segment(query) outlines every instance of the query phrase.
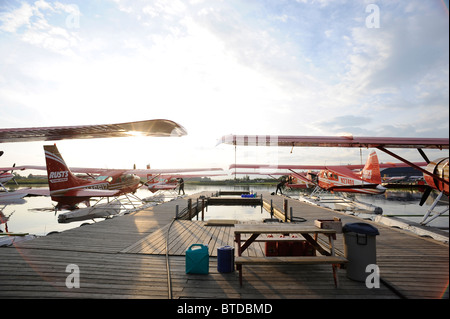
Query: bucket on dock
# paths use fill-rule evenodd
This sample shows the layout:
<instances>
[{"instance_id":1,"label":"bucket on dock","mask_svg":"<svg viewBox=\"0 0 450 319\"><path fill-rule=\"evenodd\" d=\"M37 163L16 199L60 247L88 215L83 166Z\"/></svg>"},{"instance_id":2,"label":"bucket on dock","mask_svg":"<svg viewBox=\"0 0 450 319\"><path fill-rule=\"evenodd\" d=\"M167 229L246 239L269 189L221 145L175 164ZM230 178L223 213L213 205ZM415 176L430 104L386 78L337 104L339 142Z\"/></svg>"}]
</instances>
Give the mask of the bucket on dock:
<instances>
[{"instance_id":1,"label":"bucket on dock","mask_svg":"<svg viewBox=\"0 0 450 319\"><path fill-rule=\"evenodd\" d=\"M185 257L186 257L185 264L185 269L187 274L209 274L209 259L208 246L201 244L193 244L186 250Z\"/></svg>"},{"instance_id":2,"label":"bucket on dock","mask_svg":"<svg viewBox=\"0 0 450 319\"><path fill-rule=\"evenodd\" d=\"M222 273L226 273L233 272L234 270L234 248L230 246L222 246L224 247L219 247L217 250L217 266L218 272Z\"/></svg>"},{"instance_id":3,"label":"bucket on dock","mask_svg":"<svg viewBox=\"0 0 450 319\"><path fill-rule=\"evenodd\" d=\"M369 274L366 271L366 267L370 264L376 264L376 235L380 235L377 228L367 223L350 223L343 226L344 240L344 246L345 256L348 260L347 269L347 277L353 280L364 282Z\"/></svg>"}]
</instances>

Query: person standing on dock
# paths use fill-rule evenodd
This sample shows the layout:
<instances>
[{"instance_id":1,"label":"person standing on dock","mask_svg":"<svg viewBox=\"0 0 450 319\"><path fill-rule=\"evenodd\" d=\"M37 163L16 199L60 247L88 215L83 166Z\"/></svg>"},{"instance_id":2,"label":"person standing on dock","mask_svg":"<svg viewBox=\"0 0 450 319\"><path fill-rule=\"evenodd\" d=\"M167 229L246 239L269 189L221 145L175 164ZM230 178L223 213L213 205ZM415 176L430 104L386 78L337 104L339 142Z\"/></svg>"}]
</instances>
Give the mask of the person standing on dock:
<instances>
[{"instance_id":1,"label":"person standing on dock","mask_svg":"<svg viewBox=\"0 0 450 319\"><path fill-rule=\"evenodd\" d=\"M279 189L281 195L283 194L282 191L282 189L286 183L286 180L284 178L280 181L281 182L277 184L277 186L275 194L279 193L278 192Z\"/></svg>"},{"instance_id":2,"label":"person standing on dock","mask_svg":"<svg viewBox=\"0 0 450 319\"><path fill-rule=\"evenodd\" d=\"M184 182L183 178L179 178L178 180L179 184L179 193L178 193L180 196L180 192L183 191L183 195L185 195L184 186Z\"/></svg>"}]
</instances>

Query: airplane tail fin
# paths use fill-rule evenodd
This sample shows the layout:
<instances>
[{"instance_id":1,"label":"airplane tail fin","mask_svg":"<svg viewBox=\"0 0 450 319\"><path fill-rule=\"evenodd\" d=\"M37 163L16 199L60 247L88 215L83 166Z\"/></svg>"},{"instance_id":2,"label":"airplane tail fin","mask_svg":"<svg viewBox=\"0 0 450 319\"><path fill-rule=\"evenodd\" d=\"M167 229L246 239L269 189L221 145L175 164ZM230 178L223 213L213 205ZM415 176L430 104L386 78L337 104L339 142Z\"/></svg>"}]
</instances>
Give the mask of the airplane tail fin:
<instances>
[{"instance_id":1,"label":"airplane tail fin","mask_svg":"<svg viewBox=\"0 0 450 319\"><path fill-rule=\"evenodd\" d=\"M51 192L78 186L85 184L85 181L82 179L77 177L72 173L59 152L56 145L44 145L45 156L46 160L49 188Z\"/></svg>"},{"instance_id":2,"label":"airplane tail fin","mask_svg":"<svg viewBox=\"0 0 450 319\"><path fill-rule=\"evenodd\" d=\"M375 184L381 184L381 176L379 163L378 158L376 152L372 152L369 156L365 165L361 172L362 175L362 179L367 182Z\"/></svg>"}]
</instances>

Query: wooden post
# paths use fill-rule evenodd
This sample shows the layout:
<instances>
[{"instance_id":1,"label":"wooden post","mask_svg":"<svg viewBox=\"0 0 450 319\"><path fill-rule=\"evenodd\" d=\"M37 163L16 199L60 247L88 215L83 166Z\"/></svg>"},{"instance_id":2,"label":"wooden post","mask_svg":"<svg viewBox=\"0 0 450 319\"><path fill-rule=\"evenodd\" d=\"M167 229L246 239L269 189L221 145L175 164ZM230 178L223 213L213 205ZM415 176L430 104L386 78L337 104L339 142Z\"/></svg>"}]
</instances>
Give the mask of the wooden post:
<instances>
[{"instance_id":1,"label":"wooden post","mask_svg":"<svg viewBox=\"0 0 450 319\"><path fill-rule=\"evenodd\" d=\"M188 200L188 216L190 221L192 218L191 214L192 206L192 200L190 197Z\"/></svg>"},{"instance_id":2,"label":"wooden post","mask_svg":"<svg viewBox=\"0 0 450 319\"><path fill-rule=\"evenodd\" d=\"M202 200L202 215L201 220L204 221L204 215L205 201L203 197Z\"/></svg>"},{"instance_id":3,"label":"wooden post","mask_svg":"<svg viewBox=\"0 0 450 319\"><path fill-rule=\"evenodd\" d=\"M287 222L288 208L288 201L286 198L284 201L284 210L285 218L285 222Z\"/></svg>"},{"instance_id":4,"label":"wooden post","mask_svg":"<svg viewBox=\"0 0 450 319\"><path fill-rule=\"evenodd\" d=\"M272 220L273 217L273 201L271 198L270 207L270 214Z\"/></svg>"},{"instance_id":5,"label":"wooden post","mask_svg":"<svg viewBox=\"0 0 450 319\"><path fill-rule=\"evenodd\" d=\"M293 208L291 205L290 210L290 222L294 221L293 220Z\"/></svg>"},{"instance_id":6,"label":"wooden post","mask_svg":"<svg viewBox=\"0 0 450 319\"><path fill-rule=\"evenodd\" d=\"M261 208L261 215L263 212L263 196L261 193L261 200L260 198L261 202L260 201Z\"/></svg>"},{"instance_id":7,"label":"wooden post","mask_svg":"<svg viewBox=\"0 0 450 319\"><path fill-rule=\"evenodd\" d=\"M196 216L196 220L200 219L199 218L199 216L198 212L199 214L198 203L198 199L197 197L195 210L196 214L195 212Z\"/></svg>"}]
</instances>

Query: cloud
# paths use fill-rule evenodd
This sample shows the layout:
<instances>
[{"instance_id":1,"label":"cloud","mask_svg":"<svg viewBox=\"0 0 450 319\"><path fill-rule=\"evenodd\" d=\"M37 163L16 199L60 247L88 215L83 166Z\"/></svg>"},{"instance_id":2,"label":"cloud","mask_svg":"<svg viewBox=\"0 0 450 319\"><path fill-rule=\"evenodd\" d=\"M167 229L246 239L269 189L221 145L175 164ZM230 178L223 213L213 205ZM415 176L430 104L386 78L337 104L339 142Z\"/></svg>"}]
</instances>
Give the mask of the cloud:
<instances>
[{"instance_id":1,"label":"cloud","mask_svg":"<svg viewBox=\"0 0 450 319\"><path fill-rule=\"evenodd\" d=\"M80 13L76 5L66 5L58 2L50 3L40 0L31 5L27 3L22 3L20 7L11 11L0 14L0 30L17 35L23 41L30 44L59 54L68 55L74 55L72 49L78 45L81 40L73 29L79 27L79 17ZM61 26L50 24L49 19L55 16L60 16L64 17L64 23L60 23Z\"/></svg>"},{"instance_id":2,"label":"cloud","mask_svg":"<svg viewBox=\"0 0 450 319\"><path fill-rule=\"evenodd\" d=\"M51 125L125 121L161 117L175 120L187 128L190 137L183 139L187 151L215 144L216 139L225 134L261 134L332 135L344 132L369 136L435 136L448 130L448 29L448 18L440 19L433 5L419 1L402 2L380 1L381 25L380 29L368 29L365 24L367 2L327 1L304 0L271 2L247 1L142 1L121 0L80 3L80 8L58 2L42 1L20 3L0 14L1 59L0 90L1 119L3 123L39 122ZM61 110L77 110L69 117L61 117ZM204 156L212 157L205 148Z\"/></svg>"}]
</instances>

